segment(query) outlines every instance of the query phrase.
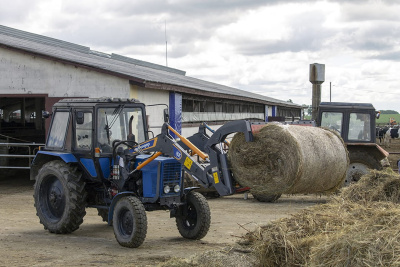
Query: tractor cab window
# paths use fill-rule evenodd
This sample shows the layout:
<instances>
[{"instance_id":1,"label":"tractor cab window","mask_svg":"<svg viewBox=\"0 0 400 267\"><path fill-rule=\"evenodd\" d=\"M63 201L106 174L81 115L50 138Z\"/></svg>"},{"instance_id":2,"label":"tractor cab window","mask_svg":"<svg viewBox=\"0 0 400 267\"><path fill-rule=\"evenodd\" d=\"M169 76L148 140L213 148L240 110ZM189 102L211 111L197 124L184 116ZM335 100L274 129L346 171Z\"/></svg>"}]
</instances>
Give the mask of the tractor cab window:
<instances>
[{"instance_id":1,"label":"tractor cab window","mask_svg":"<svg viewBox=\"0 0 400 267\"><path fill-rule=\"evenodd\" d=\"M145 141L145 135L144 122L143 118L142 109L139 108L125 107L121 104L120 106L111 108L99 108L97 112L97 145L103 153L108 153L112 152L112 144L114 140L127 140L130 133L134 134L135 142L140 143ZM131 129L129 126L129 123L132 117Z\"/></svg>"},{"instance_id":2,"label":"tractor cab window","mask_svg":"<svg viewBox=\"0 0 400 267\"><path fill-rule=\"evenodd\" d=\"M322 113L321 122L321 127L325 127L336 131L340 134L342 133L342 129L343 113L339 112L324 112Z\"/></svg>"},{"instance_id":3,"label":"tractor cab window","mask_svg":"<svg viewBox=\"0 0 400 267\"><path fill-rule=\"evenodd\" d=\"M350 113L349 128L348 138L349 140L360 141L371 141L371 121L370 114L360 113Z\"/></svg>"},{"instance_id":4,"label":"tractor cab window","mask_svg":"<svg viewBox=\"0 0 400 267\"><path fill-rule=\"evenodd\" d=\"M46 145L46 147L60 149L64 147L64 145L67 133L67 129L69 120L69 115L71 114L67 111L56 111L53 116L51 128L49 133L48 138Z\"/></svg>"},{"instance_id":5,"label":"tractor cab window","mask_svg":"<svg viewBox=\"0 0 400 267\"><path fill-rule=\"evenodd\" d=\"M75 147L78 149L90 150L92 147L92 132L93 127L92 120L92 112L88 112L78 111L76 113L75 127L76 141Z\"/></svg>"}]
</instances>

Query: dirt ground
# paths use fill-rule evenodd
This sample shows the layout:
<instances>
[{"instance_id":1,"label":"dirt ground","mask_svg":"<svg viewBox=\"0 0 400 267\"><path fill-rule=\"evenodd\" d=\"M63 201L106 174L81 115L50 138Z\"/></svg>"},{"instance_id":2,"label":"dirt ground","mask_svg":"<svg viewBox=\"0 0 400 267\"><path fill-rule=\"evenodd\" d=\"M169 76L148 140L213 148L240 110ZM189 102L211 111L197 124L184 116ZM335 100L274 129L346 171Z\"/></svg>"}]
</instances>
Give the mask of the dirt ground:
<instances>
[{"instance_id":1,"label":"dirt ground","mask_svg":"<svg viewBox=\"0 0 400 267\"><path fill-rule=\"evenodd\" d=\"M64 235L51 234L40 224L33 205L33 182L29 180L28 172L16 176L10 175L0 180L1 193L0 198L0 266L102 266L106 265L119 266L152 266L165 261L172 257L188 257L196 253L233 246L247 230L254 230L256 226L287 216L307 207L320 203L326 203L326 197L312 195L306 196L284 196L275 203L259 203L249 195L248 199L244 199L244 195L238 195L208 200L211 210L212 221L210 230L205 238L199 241L187 240L181 237L175 225L175 220L169 218L169 213L165 211L159 211L147 212L148 222L148 231L146 239L141 247L134 249L122 248L114 238L113 229L101 220L95 209L87 209L87 214L81 227L72 234Z\"/></svg>"},{"instance_id":2,"label":"dirt ground","mask_svg":"<svg viewBox=\"0 0 400 267\"><path fill-rule=\"evenodd\" d=\"M44 230L37 217L33 204L33 182L29 180L28 172L15 174L3 170L0 174L0 187L2 194L0 194L0 266L103 266L107 265L118 266L153 266L163 262L173 257L189 257L195 254L211 250L216 250L235 245L242 235L269 221L288 216L300 210L313 205L326 202L327 197L312 195L282 196L276 203L261 203L254 200L250 194L248 199L244 199L244 195L238 195L208 200L211 210L212 220L210 230L206 237L200 241L187 240L181 237L175 225L175 220L169 218L169 213L165 211L159 211L147 212L148 222L148 231L146 239L141 247L134 249L130 249L119 246L114 237L113 229L101 220L95 209L87 209L87 214L81 227L72 234L64 235L51 234ZM381 146L389 152L400 152L400 139L394 139L387 147ZM400 158L400 154L391 154L389 158L392 168L397 170L396 161Z\"/></svg>"}]
</instances>

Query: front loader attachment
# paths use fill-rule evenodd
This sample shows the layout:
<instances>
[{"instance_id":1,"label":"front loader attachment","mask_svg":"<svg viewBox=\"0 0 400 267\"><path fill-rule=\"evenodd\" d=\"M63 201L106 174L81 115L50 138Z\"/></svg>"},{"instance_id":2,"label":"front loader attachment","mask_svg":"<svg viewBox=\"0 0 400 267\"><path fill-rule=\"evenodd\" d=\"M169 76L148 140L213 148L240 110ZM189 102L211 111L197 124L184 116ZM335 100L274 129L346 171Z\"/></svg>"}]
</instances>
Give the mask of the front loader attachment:
<instances>
[{"instance_id":1,"label":"front loader attachment","mask_svg":"<svg viewBox=\"0 0 400 267\"><path fill-rule=\"evenodd\" d=\"M210 164L204 169L208 173L212 173L212 179L211 183L220 195L229 195L235 192L232 181L232 174L229 167L226 154L222 148L222 144L230 145L226 138L231 134L241 132L244 134L247 142L253 141L253 136L250 121L240 120L238 121L232 121L222 126L215 131L209 127L205 122L201 124L197 133L188 138L189 141L206 153L209 157ZM191 149L184 144L181 139L180 144L186 150ZM207 134L207 130L211 132L211 136Z\"/></svg>"},{"instance_id":2,"label":"front loader attachment","mask_svg":"<svg viewBox=\"0 0 400 267\"><path fill-rule=\"evenodd\" d=\"M135 155L144 152L158 152L148 159L149 162L154 159L159 155L163 154L174 158L182 164L186 171L204 187L214 186L217 191L221 196L230 195L235 193L232 181L232 174L229 167L226 154L222 148L222 144L225 140L227 136L233 133L240 132L244 133L246 141L252 141L253 137L251 129L250 122L243 120L230 122L222 126L210 136L205 134L203 140L192 142L179 134L172 127L166 123L163 125L161 134L136 146L133 149ZM197 155L203 159L204 163L197 162L191 155ZM168 133L171 131L180 138L179 143ZM143 165L139 165L139 169ZM190 149L191 153L188 152Z\"/></svg>"},{"instance_id":3,"label":"front loader attachment","mask_svg":"<svg viewBox=\"0 0 400 267\"><path fill-rule=\"evenodd\" d=\"M213 173L213 184L215 188L220 195L230 195L235 193L233 182L232 172L231 172L228 164L227 155L222 148L222 144L225 140L228 135L238 132L242 132L245 136L246 141L249 142L253 141L253 136L250 123L250 121L240 120L238 121L232 121L222 126L211 135L209 139L206 143L204 149L205 153L209 155L210 162L209 166L206 167L206 171Z\"/></svg>"}]
</instances>

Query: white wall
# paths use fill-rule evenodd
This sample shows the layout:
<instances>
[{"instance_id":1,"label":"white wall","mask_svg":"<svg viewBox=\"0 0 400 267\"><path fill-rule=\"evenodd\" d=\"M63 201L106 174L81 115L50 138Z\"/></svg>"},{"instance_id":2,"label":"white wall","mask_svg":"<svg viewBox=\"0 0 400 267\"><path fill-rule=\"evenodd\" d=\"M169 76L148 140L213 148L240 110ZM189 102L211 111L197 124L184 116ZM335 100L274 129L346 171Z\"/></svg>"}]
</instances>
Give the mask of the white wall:
<instances>
[{"instance_id":1,"label":"white wall","mask_svg":"<svg viewBox=\"0 0 400 267\"><path fill-rule=\"evenodd\" d=\"M182 130L182 135L185 137L189 137L193 135L198 132L199 128L197 127L183 127ZM213 130L217 130L221 125L212 125L209 127L213 129ZM211 132L207 130L208 135L212 135L212 133Z\"/></svg>"},{"instance_id":2,"label":"white wall","mask_svg":"<svg viewBox=\"0 0 400 267\"><path fill-rule=\"evenodd\" d=\"M146 105L159 104L164 104L169 105L169 91L150 89L137 86L131 84L130 98L135 98L142 102ZM155 136L161 132L161 127L164 123L163 116L163 110L168 106L162 105L163 106L146 107L146 111L148 116L148 121L151 132L152 130Z\"/></svg>"},{"instance_id":3,"label":"white wall","mask_svg":"<svg viewBox=\"0 0 400 267\"><path fill-rule=\"evenodd\" d=\"M0 90L1 94L47 94L51 97L108 97L129 98L129 80L83 68L51 60L44 59L36 56L6 49L0 47Z\"/></svg>"}]
</instances>

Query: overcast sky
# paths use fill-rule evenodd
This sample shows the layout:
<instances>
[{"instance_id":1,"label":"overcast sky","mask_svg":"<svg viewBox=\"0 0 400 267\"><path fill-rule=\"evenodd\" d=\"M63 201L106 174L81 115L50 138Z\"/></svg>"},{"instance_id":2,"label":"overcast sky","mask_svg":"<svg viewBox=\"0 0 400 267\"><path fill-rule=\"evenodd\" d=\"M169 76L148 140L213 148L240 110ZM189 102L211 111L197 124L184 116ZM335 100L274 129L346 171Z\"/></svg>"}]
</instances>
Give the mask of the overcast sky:
<instances>
[{"instance_id":1,"label":"overcast sky","mask_svg":"<svg viewBox=\"0 0 400 267\"><path fill-rule=\"evenodd\" d=\"M132 0L12 0L1 0L0 24L86 46L98 51L118 54L162 65L166 65L166 39L168 44L168 66L186 71L186 75L284 100L290 100L299 104L311 104L312 85L309 81L309 64L314 63L325 64L325 81L322 86L322 101L329 101L330 81L332 85L332 101L359 102L373 103L377 109L392 109L400 111L400 1L394 0L315 1L297 0L148 0L144 1Z\"/></svg>"}]
</instances>

